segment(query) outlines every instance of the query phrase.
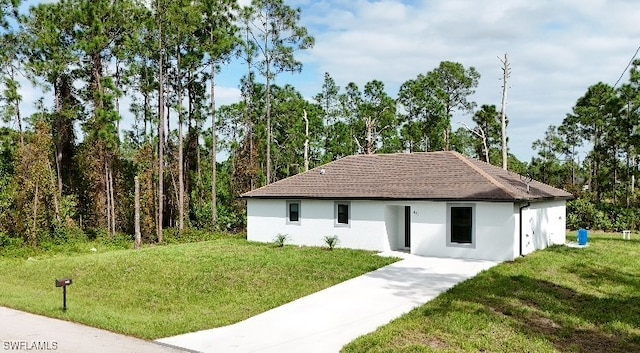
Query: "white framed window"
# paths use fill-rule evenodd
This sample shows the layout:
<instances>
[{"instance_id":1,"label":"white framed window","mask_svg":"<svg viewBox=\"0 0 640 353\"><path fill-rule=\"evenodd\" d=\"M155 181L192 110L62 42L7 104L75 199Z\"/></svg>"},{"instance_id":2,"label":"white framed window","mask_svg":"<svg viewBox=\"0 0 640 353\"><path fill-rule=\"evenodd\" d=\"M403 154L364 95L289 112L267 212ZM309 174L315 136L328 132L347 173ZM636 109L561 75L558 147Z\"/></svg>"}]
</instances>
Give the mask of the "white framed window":
<instances>
[{"instance_id":1,"label":"white framed window","mask_svg":"<svg viewBox=\"0 0 640 353\"><path fill-rule=\"evenodd\" d=\"M340 227L349 227L350 225L351 212L350 211L350 202L346 201L336 201L334 204L334 210L335 226Z\"/></svg>"},{"instance_id":2,"label":"white framed window","mask_svg":"<svg viewBox=\"0 0 640 353\"><path fill-rule=\"evenodd\" d=\"M452 203L447 205L447 246L453 246L475 248L476 240L475 231L476 233L475 220L475 204L464 204Z\"/></svg>"},{"instance_id":3,"label":"white framed window","mask_svg":"<svg viewBox=\"0 0 640 353\"><path fill-rule=\"evenodd\" d=\"M286 205L286 214L287 224L291 224L300 225L301 221L300 222L301 216L301 200L287 200Z\"/></svg>"}]
</instances>

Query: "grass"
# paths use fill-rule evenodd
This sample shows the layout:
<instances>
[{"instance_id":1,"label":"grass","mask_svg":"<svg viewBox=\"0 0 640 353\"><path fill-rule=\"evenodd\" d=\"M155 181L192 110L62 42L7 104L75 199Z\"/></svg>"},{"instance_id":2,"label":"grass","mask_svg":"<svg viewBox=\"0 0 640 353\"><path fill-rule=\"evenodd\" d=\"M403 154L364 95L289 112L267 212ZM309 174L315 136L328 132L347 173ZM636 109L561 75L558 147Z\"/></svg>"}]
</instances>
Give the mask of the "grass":
<instances>
[{"instance_id":1,"label":"grass","mask_svg":"<svg viewBox=\"0 0 640 353\"><path fill-rule=\"evenodd\" d=\"M343 352L575 352L640 352L640 239L623 241L620 234L590 234L589 248L579 249L560 246L537 252L512 262L502 264L458 285L442 295L372 333L359 338L343 348Z\"/></svg>"},{"instance_id":2,"label":"grass","mask_svg":"<svg viewBox=\"0 0 640 353\"><path fill-rule=\"evenodd\" d=\"M339 249L330 252L323 249L287 246L278 249L272 245L252 243L240 238L222 237L215 240L203 242L151 247L140 250L118 250L98 248L95 253L76 244L69 255L57 250L52 254L41 254L27 258L0 256L0 305L80 323L146 339L152 339L232 324L288 302L388 264L398 260L376 256L370 252ZM55 278L73 278L73 283L68 289L68 311L62 311L62 290L54 286Z\"/></svg>"}]
</instances>

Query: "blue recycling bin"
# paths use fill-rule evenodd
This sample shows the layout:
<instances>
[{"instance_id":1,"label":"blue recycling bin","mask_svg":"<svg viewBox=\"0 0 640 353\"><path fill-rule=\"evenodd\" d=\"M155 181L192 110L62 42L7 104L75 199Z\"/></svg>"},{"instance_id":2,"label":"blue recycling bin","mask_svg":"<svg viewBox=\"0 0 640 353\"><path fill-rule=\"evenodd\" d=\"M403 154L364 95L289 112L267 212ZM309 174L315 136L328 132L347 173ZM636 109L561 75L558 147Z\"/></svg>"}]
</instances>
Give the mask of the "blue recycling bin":
<instances>
[{"instance_id":1,"label":"blue recycling bin","mask_svg":"<svg viewBox=\"0 0 640 353\"><path fill-rule=\"evenodd\" d=\"M587 245L588 241L588 231L585 229L579 229L578 232L578 245Z\"/></svg>"}]
</instances>

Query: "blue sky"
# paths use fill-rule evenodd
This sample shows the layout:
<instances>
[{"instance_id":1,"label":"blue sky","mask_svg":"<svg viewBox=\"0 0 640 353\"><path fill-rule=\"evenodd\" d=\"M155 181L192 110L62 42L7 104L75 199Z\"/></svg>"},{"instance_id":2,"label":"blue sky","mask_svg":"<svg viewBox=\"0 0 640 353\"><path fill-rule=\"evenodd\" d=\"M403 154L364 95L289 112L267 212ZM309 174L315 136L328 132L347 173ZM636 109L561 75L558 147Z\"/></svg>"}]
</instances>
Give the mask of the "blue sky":
<instances>
[{"instance_id":1,"label":"blue sky","mask_svg":"<svg viewBox=\"0 0 640 353\"><path fill-rule=\"evenodd\" d=\"M635 0L481 0L434 0L390 1L356 0L285 0L291 7L301 7L302 23L316 39L315 48L297 54L304 65L303 72L297 75L285 74L278 77L276 84L292 83L306 97L311 98L321 89L324 72L329 72L341 88L353 81L362 88L366 82L376 79L385 83L388 93L395 98L401 83L434 69L442 61L458 61L466 67L474 66L482 76L473 99L479 104L501 104L501 63L497 57L509 53L512 71L509 87L508 105L510 149L521 160L529 161L533 153L531 143L542 136L550 124L558 125L589 86L601 81L613 85L640 44L640 4ZM218 104L228 104L239 98L238 82L245 70L241 65L231 65L218 76ZM25 100L42 95L26 84L23 90ZM458 116L452 122L455 130L458 121L470 121L470 116ZM31 102L25 102L25 108L33 106Z\"/></svg>"}]
</instances>

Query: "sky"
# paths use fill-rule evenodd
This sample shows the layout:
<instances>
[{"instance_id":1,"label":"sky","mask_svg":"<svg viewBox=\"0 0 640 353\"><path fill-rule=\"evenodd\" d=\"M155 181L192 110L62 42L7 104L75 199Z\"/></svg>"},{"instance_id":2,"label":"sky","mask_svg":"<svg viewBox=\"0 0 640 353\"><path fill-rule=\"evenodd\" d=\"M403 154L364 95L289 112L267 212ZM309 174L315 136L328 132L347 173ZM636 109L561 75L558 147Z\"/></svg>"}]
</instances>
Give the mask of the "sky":
<instances>
[{"instance_id":1,"label":"sky","mask_svg":"<svg viewBox=\"0 0 640 353\"><path fill-rule=\"evenodd\" d=\"M395 98L402 83L434 69L443 61L459 62L467 68L473 66L482 75L472 99L479 105L493 104L500 108L502 91L502 64L500 60L507 52L511 66L507 103L509 148L520 160L529 161L535 153L531 147L533 141L542 137L550 124L559 125L588 87L599 82L615 84L640 46L640 4L635 0L416 0L394 1L356 0L284 0L289 6L301 8L301 22L315 38L316 44L312 49L295 53L304 66L301 74L281 74L276 81L277 85L292 84L308 99L320 92L324 74L328 72L342 89L351 81L362 88L368 81L379 80L384 83L388 94ZM239 99L239 81L246 68L238 63L224 67L217 77L217 104L229 104ZM458 122L471 122L471 115L460 115L451 120L454 130L461 126ZM26 84L23 89L24 97L35 97L39 94ZM625 82L629 75L625 73L621 82Z\"/></svg>"},{"instance_id":2,"label":"sky","mask_svg":"<svg viewBox=\"0 0 640 353\"><path fill-rule=\"evenodd\" d=\"M529 161L534 153L531 147L533 141L542 137L550 124L559 125L588 87L601 81L613 85L620 76L640 44L640 4L635 0L598 1L590 0L481 0L433 0L389 1L357 0L291 0L286 3L302 9L301 21L315 37L317 43L313 49L298 54L305 66L301 75L278 78L277 84L291 82L308 98L320 91L324 73L328 71L342 89L351 81L362 88L366 82L376 79L384 82L388 93L395 98L402 83L434 69L443 61L454 61L475 69L482 75L473 99L478 105L493 104L500 108L502 91L502 72L499 58L508 52L511 68L506 109L510 123L508 129L510 151L522 160ZM470 121L470 115L452 119L453 129L459 127L458 121Z\"/></svg>"}]
</instances>

